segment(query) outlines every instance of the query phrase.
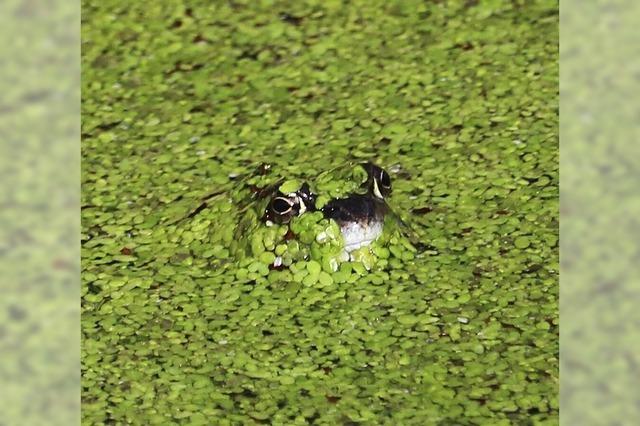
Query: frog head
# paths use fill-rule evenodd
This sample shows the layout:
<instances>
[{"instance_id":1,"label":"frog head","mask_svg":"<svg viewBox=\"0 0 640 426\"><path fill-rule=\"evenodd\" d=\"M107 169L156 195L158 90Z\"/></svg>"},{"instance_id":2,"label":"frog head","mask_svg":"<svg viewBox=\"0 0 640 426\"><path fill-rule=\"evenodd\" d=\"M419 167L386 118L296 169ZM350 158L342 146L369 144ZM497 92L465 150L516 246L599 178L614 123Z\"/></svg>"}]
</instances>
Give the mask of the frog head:
<instances>
[{"instance_id":1,"label":"frog head","mask_svg":"<svg viewBox=\"0 0 640 426\"><path fill-rule=\"evenodd\" d=\"M390 240L399 236L397 227L387 201L392 191L392 181L386 170L372 163L361 163L335 168L304 179L283 179L261 176L251 182L252 190L252 207L246 209L237 229L233 245L238 256L248 262L256 259L272 270L299 269L304 262L318 263L328 273L336 271L343 262L361 263L367 270L377 265L378 255L388 253L384 247Z\"/></svg>"}]
</instances>

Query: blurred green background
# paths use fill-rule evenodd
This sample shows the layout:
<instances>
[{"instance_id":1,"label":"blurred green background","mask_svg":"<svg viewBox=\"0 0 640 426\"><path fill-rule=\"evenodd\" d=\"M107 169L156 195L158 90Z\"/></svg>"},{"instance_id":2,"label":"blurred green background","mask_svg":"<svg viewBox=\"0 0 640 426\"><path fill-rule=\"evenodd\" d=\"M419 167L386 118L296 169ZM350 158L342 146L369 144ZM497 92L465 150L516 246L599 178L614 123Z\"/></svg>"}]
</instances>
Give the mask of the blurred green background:
<instances>
[{"instance_id":1,"label":"blurred green background","mask_svg":"<svg viewBox=\"0 0 640 426\"><path fill-rule=\"evenodd\" d=\"M79 4L72 2L49 2L9 0L0 2L0 86L0 177L2 184L0 195L0 425L72 425L80 422L80 334L78 326L80 318L79 289L80 255L78 237L80 229L79 209L80 199L79 189L80 169L79 135L80 123Z\"/></svg>"},{"instance_id":2,"label":"blurred green background","mask_svg":"<svg viewBox=\"0 0 640 426\"><path fill-rule=\"evenodd\" d=\"M640 418L640 399L637 384L640 361L639 311L635 305L639 295L638 215L639 211L638 173L640 169L639 108L636 96L640 88L640 34L638 30L640 3L632 1L607 1L591 2L563 1L561 12L561 142L561 191L561 411L564 424L608 425L615 424L634 425Z\"/></svg>"}]
</instances>

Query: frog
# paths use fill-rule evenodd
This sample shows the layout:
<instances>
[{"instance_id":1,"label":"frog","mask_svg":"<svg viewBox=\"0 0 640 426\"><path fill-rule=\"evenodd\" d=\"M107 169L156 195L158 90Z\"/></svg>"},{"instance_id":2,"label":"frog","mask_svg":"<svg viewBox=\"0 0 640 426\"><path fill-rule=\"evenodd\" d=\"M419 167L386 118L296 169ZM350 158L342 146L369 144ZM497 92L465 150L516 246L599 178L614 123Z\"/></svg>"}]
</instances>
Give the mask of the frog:
<instances>
[{"instance_id":1,"label":"frog","mask_svg":"<svg viewBox=\"0 0 640 426\"><path fill-rule=\"evenodd\" d=\"M362 274L376 267L383 267L388 263L389 251L386 246L393 244L396 248L395 253L401 252L406 257L412 257L416 250L402 234L402 222L389 205L388 200L392 193L392 182L389 173L383 168L371 162L351 163L322 172L306 179L282 179L264 172L264 167L248 181L250 193L231 244L232 250L241 264L252 267L258 274L266 275L271 271L290 270L294 275L310 263L314 266L310 269L332 274L347 263Z\"/></svg>"}]
</instances>

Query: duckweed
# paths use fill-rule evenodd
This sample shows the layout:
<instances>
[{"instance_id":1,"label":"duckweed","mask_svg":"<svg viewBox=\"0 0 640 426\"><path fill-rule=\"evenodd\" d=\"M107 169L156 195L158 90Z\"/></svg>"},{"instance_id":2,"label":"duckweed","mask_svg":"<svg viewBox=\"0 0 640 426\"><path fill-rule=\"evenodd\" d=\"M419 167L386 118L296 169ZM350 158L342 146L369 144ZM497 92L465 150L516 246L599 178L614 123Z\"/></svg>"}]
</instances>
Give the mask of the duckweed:
<instances>
[{"instance_id":1,"label":"duckweed","mask_svg":"<svg viewBox=\"0 0 640 426\"><path fill-rule=\"evenodd\" d=\"M83 12L83 318L83 416L86 423L183 424L558 424L557 69L557 3L548 1L524 2L310 2L214 3L201 1L146 4L86 0ZM340 258L344 246L336 224L311 211L284 224L265 225L262 219L270 191L289 192L306 181L318 195L317 205L358 190L366 176L359 167L339 167L369 160L387 168L393 181L392 210L381 238L349 259Z\"/></svg>"}]
</instances>

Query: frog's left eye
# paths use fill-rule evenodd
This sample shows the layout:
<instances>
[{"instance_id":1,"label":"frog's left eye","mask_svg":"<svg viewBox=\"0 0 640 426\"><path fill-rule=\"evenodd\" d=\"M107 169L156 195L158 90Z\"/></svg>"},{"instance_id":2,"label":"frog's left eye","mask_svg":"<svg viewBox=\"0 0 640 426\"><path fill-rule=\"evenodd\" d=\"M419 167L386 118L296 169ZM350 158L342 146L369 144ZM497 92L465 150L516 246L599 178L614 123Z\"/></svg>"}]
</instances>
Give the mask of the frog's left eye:
<instances>
[{"instance_id":1,"label":"frog's left eye","mask_svg":"<svg viewBox=\"0 0 640 426\"><path fill-rule=\"evenodd\" d=\"M299 206L296 201L281 195L278 195L271 200L264 212L263 220L269 227L273 224L285 224L289 222L293 216L298 213Z\"/></svg>"},{"instance_id":2,"label":"frog's left eye","mask_svg":"<svg viewBox=\"0 0 640 426\"><path fill-rule=\"evenodd\" d=\"M275 197L271 203L271 210L276 214L281 216L290 213L293 207L293 203L286 198L282 197Z\"/></svg>"}]
</instances>

